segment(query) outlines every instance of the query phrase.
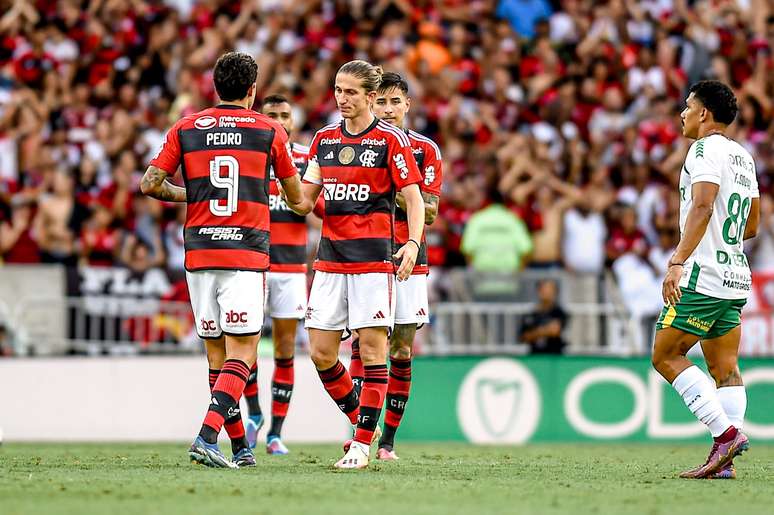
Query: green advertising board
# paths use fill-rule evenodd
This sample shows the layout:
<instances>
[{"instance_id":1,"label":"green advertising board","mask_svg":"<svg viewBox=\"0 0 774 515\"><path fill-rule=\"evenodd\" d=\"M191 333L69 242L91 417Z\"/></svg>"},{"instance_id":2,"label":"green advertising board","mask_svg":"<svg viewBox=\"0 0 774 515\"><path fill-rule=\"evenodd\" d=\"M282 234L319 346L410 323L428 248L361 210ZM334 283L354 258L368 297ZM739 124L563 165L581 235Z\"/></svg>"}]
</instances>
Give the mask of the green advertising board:
<instances>
[{"instance_id":1,"label":"green advertising board","mask_svg":"<svg viewBox=\"0 0 774 515\"><path fill-rule=\"evenodd\" d=\"M677 393L652 368L647 358L625 359L578 357L501 357L416 358L413 365L411 395L399 433L401 440L452 440L482 443L511 443L565 441L706 441L708 433L686 408ZM774 360L747 359L741 362L742 375L747 386L748 405L744 430L753 439L774 441Z\"/></svg>"}]
</instances>

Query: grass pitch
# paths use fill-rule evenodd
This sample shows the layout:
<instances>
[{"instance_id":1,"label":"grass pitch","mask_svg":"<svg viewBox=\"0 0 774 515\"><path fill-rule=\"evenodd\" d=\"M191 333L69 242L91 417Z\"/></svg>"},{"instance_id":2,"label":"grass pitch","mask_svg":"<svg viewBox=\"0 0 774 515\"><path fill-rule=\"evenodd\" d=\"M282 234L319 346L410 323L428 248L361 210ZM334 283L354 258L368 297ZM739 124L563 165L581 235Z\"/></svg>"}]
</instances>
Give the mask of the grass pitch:
<instances>
[{"instance_id":1,"label":"grass pitch","mask_svg":"<svg viewBox=\"0 0 774 515\"><path fill-rule=\"evenodd\" d=\"M0 511L1 515L118 514L124 515L221 514L281 515L450 514L687 514L732 513L736 515L774 513L774 446L753 445L752 449L737 462L738 481L689 481L675 478L679 470L698 464L706 455L709 446L649 445L535 445L524 447L476 447L458 444L399 444L400 462L392 463L373 462L366 472L337 472L330 466L341 455L336 445L293 445L288 457L274 457L258 454L258 468L237 470L215 470L189 464L185 445L95 444L11 444L0 447Z\"/></svg>"}]
</instances>

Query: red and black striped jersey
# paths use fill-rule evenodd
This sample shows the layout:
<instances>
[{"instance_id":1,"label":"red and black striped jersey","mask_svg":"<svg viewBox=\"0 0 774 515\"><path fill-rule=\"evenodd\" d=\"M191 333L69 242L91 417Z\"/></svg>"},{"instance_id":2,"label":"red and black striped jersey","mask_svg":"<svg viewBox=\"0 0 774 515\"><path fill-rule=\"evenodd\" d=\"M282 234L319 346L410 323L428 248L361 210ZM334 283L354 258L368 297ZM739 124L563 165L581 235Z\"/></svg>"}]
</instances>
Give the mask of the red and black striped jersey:
<instances>
[{"instance_id":1,"label":"red and black striped jersey","mask_svg":"<svg viewBox=\"0 0 774 515\"><path fill-rule=\"evenodd\" d=\"M287 178L297 173L288 149L286 132L275 120L254 111L231 105L220 105L180 119L168 132L164 144L156 157L149 163L173 175L180 164L187 194L187 213L184 234L186 269L190 271L221 269L230 269L264 271L269 268L269 170L272 165L278 178Z\"/></svg>"},{"instance_id":2,"label":"red and black striped jersey","mask_svg":"<svg viewBox=\"0 0 774 515\"><path fill-rule=\"evenodd\" d=\"M411 144L405 132L386 122L375 119L371 125L360 134L354 135L347 132L344 122L328 125L316 133L310 148L310 158L304 181L322 186L325 210L321 238L314 270L338 273L353 273L394 272L392 253L394 238L393 222L396 190L421 182L421 176L411 152Z\"/></svg>"},{"instance_id":3,"label":"red and black striped jersey","mask_svg":"<svg viewBox=\"0 0 774 515\"><path fill-rule=\"evenodd\" d=\"M269 199L271 228L270 239L270 271L290 273L305 273L307 269L307 229L305 217L295 214L281 198L278 186L272 174L272 180L270 184ZM296 143L291 143L291 154L295 165L302 178L306 170L309 156L309 148Z\"/></svg>"},{"instance_id":4,"label":"red and black striped jersey","mask_svg":"<svg viewBox=\"0 0 774 515\"><path fill-rule=\"evenodd\" d=\"M419 185L422 191L440 197L443 173L441 153L437 144L430 139L413 130L405 130L411 144L412 152L423 180ZM409 237L408 225L406 212L396 206L395 219L395 236L396 250L406 243ZM420 248L412 275L423 275L429 272L426 238L424 232Z\"/></svg>"}]
</instances>

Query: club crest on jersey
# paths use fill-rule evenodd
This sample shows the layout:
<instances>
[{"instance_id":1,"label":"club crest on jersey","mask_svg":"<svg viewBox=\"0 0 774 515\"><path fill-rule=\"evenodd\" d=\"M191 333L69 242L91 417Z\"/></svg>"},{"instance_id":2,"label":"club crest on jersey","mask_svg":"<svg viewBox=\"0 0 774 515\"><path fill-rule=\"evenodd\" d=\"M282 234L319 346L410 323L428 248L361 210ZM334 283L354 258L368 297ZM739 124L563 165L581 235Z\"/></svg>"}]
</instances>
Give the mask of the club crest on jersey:
<instances>
[{"instance_id":1,"label":"club crest on jersey","mask_svg":"<svg viewBox=\"0 0 774 515\"><path fill-rule=\"evenodd\" d=\"M376 163L376 159L378 155L378 153L370 149L363 152L359 157L360 162L363 167L374 167Z\"/></svg>"},{"instance_id":2,"label":"club crest on jersey","mask_svg":"<svg viewBox=\"0 0 774 515\"><path fill-rule=\"evenodd\" d=\"M197 129L204 130L210 129L216 125L217 121L214 117L210 116L204 116L199 118L194 121L194 125Z\"/></svg>"},{"instance_id":3,"label":"club crest on jersey","mask_svg":"<svg viewBox=\"0 0 774 515\"><path fill-rule=\"evenodd\" d=\"M338 156L338 160L344 165L348 165L354 160L355 156L355 151L353 147L347 146L340 150Z\"/></svg>"}]
</instances>

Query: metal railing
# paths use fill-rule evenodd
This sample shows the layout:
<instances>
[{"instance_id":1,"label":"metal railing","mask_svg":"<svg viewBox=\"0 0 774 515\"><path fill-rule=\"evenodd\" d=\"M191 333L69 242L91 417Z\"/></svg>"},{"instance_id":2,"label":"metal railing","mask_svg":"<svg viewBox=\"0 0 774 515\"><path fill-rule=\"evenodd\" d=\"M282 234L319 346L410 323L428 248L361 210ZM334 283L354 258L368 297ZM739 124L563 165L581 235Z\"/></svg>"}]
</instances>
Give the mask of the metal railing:
<instances>
[{"instance_id":1,"label":"metal railing","mask_svg":"<svg viewBox=\"0 0 774 515\"><path fill-rule=\"evenodd\" d=\"M101 354L174 353L201 352L201 343L196 333L190 304L186 302L164 301L156 299L137 299L106 296L89 296L61 298L26 298L10 309L9 326L13 330L16 354L24 355Z\"/></svg>"},{"instance_id":2,"label":"metal railing","mask_svg":"<svg viewBox=\"0 0 774 515\"><path fill-rule=\"evenodd\" d=\"M201 353L202 349L189 303L145 299L141 300L103 296L61 298L26 298L11 307L0 301L0 319L11 338L16 355L34 355L101 354L120 355L172 353ZM524 317L535 310L534 302L438 302L431 307L432 317L427 333L429 337L418 346L423 354L440 355L481 354L524 354L530 351L529 345L520 341ZM563 337L568 344L565 352L573 354L614 355L619 356L648 354L652 343L655 318L635 320L615 301L601 302L571 302L559 303L568 315ZM746 312L742 315L745 326L742 337L741 354L753 356L774 356L774 315L768 312ZM616 295L606 295L611 300Z\"/></svg>"},{"instance_id":3,"label":"metal railing","mask_svg":"<svg viewBox=\"0 0 774 515\"><path fill-rule=\"evenodd\" d=\"M530 351L530 346L520 340L523 318L535 310L534 303L447 302L438 304L433 307L432 337L424 349L429 353L441 355L448 354L524 354ZM567 352L575 354L610 354L635 353L631 350L622 349L619 345L602 345L610 341L635 341L631 320L626 317L611 303L570 303L562 306L568 317L568 323L562 337L568 342ZM589 327L583 322L594 318L604 339L589 343L583 333Z\"/></svg>"}]
</instances>

